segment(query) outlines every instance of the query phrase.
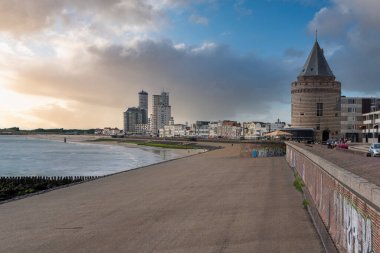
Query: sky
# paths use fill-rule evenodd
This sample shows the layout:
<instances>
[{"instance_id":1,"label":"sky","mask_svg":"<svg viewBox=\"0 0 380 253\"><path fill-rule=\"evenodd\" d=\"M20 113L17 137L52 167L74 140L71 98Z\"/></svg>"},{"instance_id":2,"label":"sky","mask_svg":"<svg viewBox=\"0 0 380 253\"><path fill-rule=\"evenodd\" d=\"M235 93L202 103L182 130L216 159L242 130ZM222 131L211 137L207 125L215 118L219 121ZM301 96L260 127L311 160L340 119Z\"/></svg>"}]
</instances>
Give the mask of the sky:
<instances>
[{"instance_id":1,"label":"sky","mask_svg":"<svg viewBox=\"0 0 380 253\"><path fill-rule=\"evenodd\" d=\"M380 1L376 0L188 0L27 0L0 0L0 128L17 127L24 129L47 128L84 128L123 127L123 113L127 108L138 105L138 92L143 89L149 93L149 104L153 95L165 91L169 92L172 115L176 123L192 122L199 120L273 121L278 120L290 122L290 85L297 77L315 41L315 31L318 30L318 39L336 79L342 82L342 96L380 96L380 88L378 75L380 62Z\"/></svg>"}]
</instances>

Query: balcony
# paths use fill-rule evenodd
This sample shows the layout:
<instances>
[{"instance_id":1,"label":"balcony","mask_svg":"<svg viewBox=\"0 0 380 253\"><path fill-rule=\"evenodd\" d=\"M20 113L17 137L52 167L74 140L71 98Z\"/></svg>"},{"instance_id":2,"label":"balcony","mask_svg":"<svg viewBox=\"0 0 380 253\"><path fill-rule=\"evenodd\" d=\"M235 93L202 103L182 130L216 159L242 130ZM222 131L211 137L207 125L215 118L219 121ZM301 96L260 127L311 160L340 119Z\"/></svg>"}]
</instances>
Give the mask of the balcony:
<instances>
[{"instance_id":1,"label":"balcony","mask_svg":"<svg viewBox=\"0 0 380 253\"><path fill-rule=\"evenodd\" d=\"M380 123L380 117L379 119L375 119L375 123Z\"/></svg>"},{"instance_id":2,"label":"balcony","mask_svg":"<svg viewBox=\"0 0 380 253\"><path fill-rule=\"evenodd\" d=\"M367 125L372 124L372 120L366 120L362 123L365 125Z\"/></svg>"}]
</instances>

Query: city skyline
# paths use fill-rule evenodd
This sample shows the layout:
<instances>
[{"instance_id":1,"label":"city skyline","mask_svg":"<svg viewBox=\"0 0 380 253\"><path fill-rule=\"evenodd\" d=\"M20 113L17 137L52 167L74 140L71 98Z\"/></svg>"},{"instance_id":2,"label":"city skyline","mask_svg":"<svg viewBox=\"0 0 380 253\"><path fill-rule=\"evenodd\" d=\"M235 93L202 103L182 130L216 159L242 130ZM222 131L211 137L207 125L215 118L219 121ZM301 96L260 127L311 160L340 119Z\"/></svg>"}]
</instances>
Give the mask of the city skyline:
<instances>
[{"instance_id":1,"label":"city skyline","mask_svg":"<svg viewBox=\"0 0 380 253\"><path fill-rule=\"evenodd\" d=\"M304 0L218 1L214 0L180 1L163 0L157 1L118 0L106 1L38 1L32 0L21 5L16 1L4 1L0 3L0 67L0 128L17 126L25 129L42 128L88 128L115 126L122 128L123 121L119 114L127 107L136 106L138 99L135 94L143 88L151 94L158 94L163 90L171 93L172 114L177 122L194 122L198 120L218 120L257 121L274 122L277 118L290 123L290 84L300 71L315 40L315 30L318 29L318 40L335 75L342 83L342 95L380 97L380 90L377 78L377 68L380 64L380 52L377 47L380 36L380 18L376 12L380 7L380 2L375 0L322 0Z\"/></svg>"}]
</instances>

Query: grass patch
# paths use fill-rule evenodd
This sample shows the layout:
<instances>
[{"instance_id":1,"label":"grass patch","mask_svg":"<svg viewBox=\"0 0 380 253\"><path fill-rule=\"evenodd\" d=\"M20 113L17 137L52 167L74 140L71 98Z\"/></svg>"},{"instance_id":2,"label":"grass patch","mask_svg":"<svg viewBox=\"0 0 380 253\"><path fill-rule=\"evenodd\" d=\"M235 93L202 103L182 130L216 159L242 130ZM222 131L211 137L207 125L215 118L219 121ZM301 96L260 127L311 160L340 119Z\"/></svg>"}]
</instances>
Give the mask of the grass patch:
<instances>
[{"instance_id":1,"label":"grass patch","mask_svg":"<svg viewBox=\"0 0 380 253\"><path fill-rule=\"evenodd\" d=\"M107 142L126 143L135 144L143 146L147 146L154 147L172 149L196 149L197 147L193 145L186 145L176 142L178 143L166 143L156 142L152 142L141 140L130 140L126 139L108 138L100 138L98 139L88 141L91 142Z\"/></svg>"},{"instance_id":2,"label":"grass patch","mask_svg":"<svg viewBox=\"0 0 380 253\"><path fill-rule=\"evenodd\" d=\"M184 145L172 144L154 143L139 143L138 145L154 147L164 148L173 149L195 149L195 147L191 145Z\"/></svg>"},{"instance_id":3,"label":"grass patch","mask_svg":"<svg viewBox=\"0 0 380 253\"><path fill-rule=\"evenodd\" d=\"M89 140L89 142L109 142L124 143L139 144L143 143L143 141L133 140L129 140L114 138L100 138L93 140Z\"/></svg>"},{"instance_id":4,"label":"grass patch","mask_svg":"<svg viewBox=\"0 0 380 253\"><path fill-rule=\"evenodd\" d=\"M305 208L306 210L309 205L310 204L308 200L304 199L302 203L304 208Z\"/></svg>"},{"instance_id":5,"label":"grass patch","mask_svg":"<svg viewBox=\"0 0 380 253\"><path fill-rule=\"evenodd\" d=\"M301 177L296 173L295 174L295 179L293 183L293 185L296 189L297 190L300 192L303 192L303 188L305 185Z\"/></svg>"}]
</instances>

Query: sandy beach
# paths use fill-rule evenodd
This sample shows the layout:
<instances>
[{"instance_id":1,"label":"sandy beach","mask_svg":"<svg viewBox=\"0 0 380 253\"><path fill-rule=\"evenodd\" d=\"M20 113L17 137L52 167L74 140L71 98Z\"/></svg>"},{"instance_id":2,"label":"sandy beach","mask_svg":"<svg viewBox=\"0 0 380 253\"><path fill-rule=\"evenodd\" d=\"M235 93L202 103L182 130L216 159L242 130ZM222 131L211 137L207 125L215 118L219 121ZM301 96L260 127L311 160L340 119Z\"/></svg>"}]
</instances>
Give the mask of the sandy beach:
<instances>
[{"instance_id":1,"label":"sandy beach","mask_svg":"<svg viewBox=\"0 0 380 253\"><path fill-rule=\"evenodd\" d=\"M64 142L65 137L67 142L84 142L92 144L103 145L114 145L123 146L131 148L158 149L162 149L155 147L149 147L145 146L143 147L133 143L121 142L113 141L91 142L92 141L103 138L105 139L112 138L108 136L90 135L47 135L37 134L35 135L22 135L22 137L32 138L36 139L40 139L56 141L60 141ZM203 149L170 149L173 153L177 154L177 158L189 156L202 153L208 150ZM122 140L124 139L119 139Z\"/></svg>"}]
</instances>

